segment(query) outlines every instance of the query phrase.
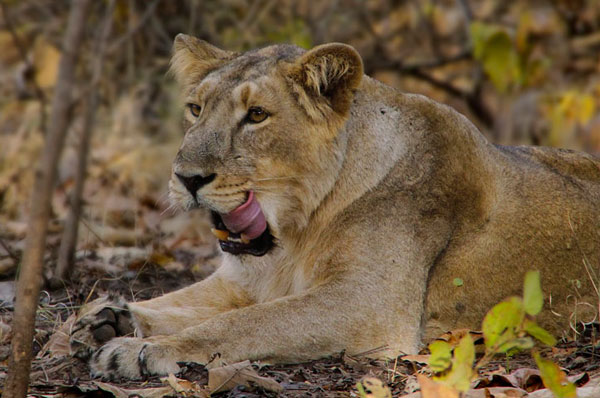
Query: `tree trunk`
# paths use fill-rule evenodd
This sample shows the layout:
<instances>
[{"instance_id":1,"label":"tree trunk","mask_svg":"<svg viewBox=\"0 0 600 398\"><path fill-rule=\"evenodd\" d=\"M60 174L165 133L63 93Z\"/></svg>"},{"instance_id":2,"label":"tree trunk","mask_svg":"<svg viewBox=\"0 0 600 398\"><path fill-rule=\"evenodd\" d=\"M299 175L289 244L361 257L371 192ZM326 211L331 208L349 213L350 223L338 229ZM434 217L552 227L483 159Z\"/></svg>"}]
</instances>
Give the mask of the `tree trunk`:
<instances>
[{"instance_id":1,"label":"tree trunk","mask_svg":"<svg viewBox=\"0 0 600 398\"><path fill-rule=\"evenodd\" d=\"M84 107L84 118L78 150L78 161L74 187L70 199L70 207L62 237L55 275L52 282L53 285L60 285L65 278L72 272L74 256L77 243L79 221L81 214L83 190L87 171L87 162L91 139L93 132L95 114L98 103L98 95L96 87L101 78L108 39L111 31L115 0L111 0L107 8L100 34L98 38L95 52L97 56L90 59L90 66L92 78L92 83Z\"/></svg>"},{"instance_id":2,"label":"tree trunk","mask_svg":"<svg viewBox=\"0 0 600 398\"><path fill-rule=\"evenodd\" d=\"M26 245L18 279L15 309L12 327L11 353L7 378L3 394L4 398L19 398L26 397L32 356L32 344L35 327L35 320L42 278L43 258L45 249L48 220L51 212L51 200L57 173L57 165L64 143L65 133L68 127L69 111L72 99L71 93L75 78L75 69L78 50L83 38L87 12L90 4L90 0L73 0L63 45L63 52L60 62L57 83L52 103L51 119L41 160L36 169L34 186L31 194L30 215Z\"/></svg>"}]
</instances>

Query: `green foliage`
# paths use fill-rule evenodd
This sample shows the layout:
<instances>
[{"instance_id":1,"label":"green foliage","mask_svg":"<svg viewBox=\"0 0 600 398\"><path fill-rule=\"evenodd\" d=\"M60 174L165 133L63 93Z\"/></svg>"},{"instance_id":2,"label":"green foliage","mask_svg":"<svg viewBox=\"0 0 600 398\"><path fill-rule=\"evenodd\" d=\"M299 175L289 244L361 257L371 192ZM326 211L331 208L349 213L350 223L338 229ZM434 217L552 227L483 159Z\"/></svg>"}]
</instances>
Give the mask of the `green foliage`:
<instances>
[{"instance_id":1,"label":"green foliage","mask_svg":"<svg viewBox=\"0 0 600 398\"><path fill-rule=\"evenodd\" d=\"M528 42L528 25L532 22L527 18L522 18L519 22L519 27L517 37L513 39L506 29L500 26L477 21L472 23L470 27L474 58L481 63L483 69L499 92L505 92L513 87L526 85L540 75L548 65L548 61L544 59L531 59L531 47Z\"/></svg>"},{"instance_id":2,"label":"green foliage","mask_svg":"<svg viewBox=\"0 0 600 398\"><path fill-rule=\"evenodd\" d=\"M576 392L576 388L574 384L569 382L564 372L556 364L551 361L541 358L538 353L533 353L534 357L541 374L542 380L546 388L548 388L558 398L574 398L577 396Z\"/></svg>"},{"instance_id":3,"label":"green foliage","mask_svg":"<svg viewBox=\"0 0 600 398\"><path fill-rule=\"evenodd\" d=\"M463 286L464 283L462 279L457 277L458 278L454 278L453 283L454 286L459 287Z\"/></svg>"},{"instance_id":4,"label":"green foliage","mask_svg":"<svg viewBox=\"0 0 600 398\"><path fill-rule=\"evenodd\" d=\"M313 41L309 30L305 23L302 19L296 18L298 19L291 20L287 23L275 31L268 32L266 36L269 42L284 43L292 43L300 47L307 49L311 48L313 45Z\"/></svg>"},{"instance_id":5,"label":"green foliage","mask_svg":"<svg viewBox=\"0 0 600 398\"><path fill-rule=\"evenodd\" d=\"M544 344L549 346L553 346L556 344L556 340L551 334L531 320L525 320L524 327L524 331L531 336L535 338Z\"/></svg>"},{"instance_id":6,"label":"green foliage","mask_svg":"<svg viewBox=\"0 0 600 398\"><path fill-rule=\"evenodd\" d=\"M539 271L529 271L525 277L523 298L517 297L511 297L495 305L486 315L483 321L482 326L486 349L485 354L478 362L475 369L482 367L493 357L498 354L504 354L510 356L520 351L532 349L534 345L533 337L544 344L551 346L556 343L556 339L533 320L533 316L537 315L541 310L543 305L543 294L541 288ZM471 337L467 334L452 351L452 345L444 341L435 341L428 346L431 354L428 364L431 370L437 374L433 379L460 391L468 390L471 380L476 373L473 367L475 356L474 344ZM540 362L536 359L539 367L544 366L548 383L544 378L544 384L560 397L570 397L568 387L559 379L560 374L556 372L557 366L551 363ZM560 395L553 388L562 388Z\"/></svg>"},{"instance_id":7,"label":"green foliage","mask_svg":"<svg viewBox=\"0 0 600 398\"><path fill-rule=\"evenodd\" d=\"M543 295L541 287L540 276L539 271L528 271L525 277L523 298L524 308L525 312L530 315L534 316L538 314L541 310L543 306Z\"/></svg>"},{"instance_id":8,"label":"green foliage","mask_svg":"<svg viewBox=\"0 0 600 398\"><path fill-rule=\"evenodd\" d=\"M520 298L516 297L512 297L494 306L486 315L483 321L482 328L485 340L486 349L494 349L516 337L516 330L523 320L524 314Z\"/></svg>"}]
</instances>

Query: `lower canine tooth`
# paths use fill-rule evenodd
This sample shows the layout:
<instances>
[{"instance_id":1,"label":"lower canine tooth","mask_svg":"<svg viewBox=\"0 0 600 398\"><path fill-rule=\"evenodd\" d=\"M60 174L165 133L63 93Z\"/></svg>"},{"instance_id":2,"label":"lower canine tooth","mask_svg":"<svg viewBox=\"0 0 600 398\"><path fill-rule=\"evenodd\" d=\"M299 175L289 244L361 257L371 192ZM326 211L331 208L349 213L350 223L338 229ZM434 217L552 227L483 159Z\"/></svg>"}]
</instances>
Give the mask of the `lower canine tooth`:
<instances>
[{"instance_id":1,"label":"lower canine tooth","mask_svg":"<svg viewBox=\"0 0 600 398\"><path fill-rule=\"evenodd\" d=\"M216 229L215 228L211 228L211 233L220 240L225 241L229 236L229 231Z\"/></svg>"},{"instance_id":2,"label":"lower canine tooth","mask_svg":"<svg viewBox=\"0 0 600 398\"><path fill-rule=\"evenodd\" d=\"M240 236L242 243L246 244L250 243L250 239L251 240L246 234L242 233Z\"/></svg>"}]
</instances>

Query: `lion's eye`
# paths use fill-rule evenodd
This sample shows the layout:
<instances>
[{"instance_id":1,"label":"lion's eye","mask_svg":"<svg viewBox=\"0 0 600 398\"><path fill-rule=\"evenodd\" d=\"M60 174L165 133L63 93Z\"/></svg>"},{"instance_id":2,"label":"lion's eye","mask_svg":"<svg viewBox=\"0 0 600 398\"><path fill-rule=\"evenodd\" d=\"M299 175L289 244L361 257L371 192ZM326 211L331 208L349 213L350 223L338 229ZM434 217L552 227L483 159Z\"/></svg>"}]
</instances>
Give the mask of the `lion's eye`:
<instances>
[{"instance_id":1,"label":"lion's eye","mask_svg":"<svg viewBox=\"0 0 600 398\"><path fill-rule=\"evenodd\" d=\"M199 117L201 111L201 107L199 105L192 103L188 103L187 106L189 109L191 114L195 117Z\"/></svg>"},{"instance_id":2,"label":"lion's eye","mask_svg":"<svg viewBox=\"0 0 600 398\"><path fill-rule=\"evenodd\" d=\"M265 112L262 108L258 107L251 107L249 110L246 118L248 122L253 123L259 123L265 120L268 116L267 112Z\"/></svg>"}]
</instances>

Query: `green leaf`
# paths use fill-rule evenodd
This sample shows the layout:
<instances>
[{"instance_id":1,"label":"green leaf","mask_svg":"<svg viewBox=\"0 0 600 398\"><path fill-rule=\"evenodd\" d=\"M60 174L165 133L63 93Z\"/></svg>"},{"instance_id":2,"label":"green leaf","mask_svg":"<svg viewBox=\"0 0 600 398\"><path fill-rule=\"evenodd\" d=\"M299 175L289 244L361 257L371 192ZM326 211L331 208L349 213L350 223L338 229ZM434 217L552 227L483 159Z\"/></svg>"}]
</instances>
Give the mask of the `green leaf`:
<instances>
[{"instance_id":1,"label":"green leaf","mask_svg":"<svg viewBox=\"0 0 600 398\"><path fill-rule=\"evenodd\" d=\"M470 387L471 380L474 374L473 367L473 363L475 359L475 350L472 338L467 333L460 341L454 352L454 356L451 369L448 373L440 377L436 377L435 380L438 380L454 388L459 391L467 391Z\"/></svg>"},{"instance_id":2,"label":"green leaf","mask_svg":"<svg viewBox=\"0 0 600 398\"><path fill-rule=\"evenodd\" d=\"M366 392L365 392L364 388L360 382L358 382L355 386L355 387L358 391L359 397L362 398L367 398Z\"/></svg>"},{"instance_id":3,"label":"green leaf","mask_svg":"<svg viewBox=\"0 0 600 398\"><path fill-rule=\"evenodd\" d=\"M524 330L530 335L544 344L551 346L555 345L557 341L550 333L538 325L538 324L531 320L526 320L524 326Z\"/></svg>"},{"instance_id":4,"label":"green leaf","mask_svg":"<svg viewBox=\"0 0 600 398\"><path fill-rule=\"evenodd\" d=\"M543 295L541 287L540 276L540 271L528 271L525 276L524 289L523 299L524 309L526 313L533 316L538 314L541 310L543 306Z\"/></svg>"},{"instance_id":5,"label":"green leaf","mask_svg":"<svg viewBox=\"0 0 600 398\"><path fill-rule=\"evenodd\" d=\"M475 59L481 60L486 46L486 43L489 37L500 30L498 26L492 25L477 21L475 21L469 26L470 31L470 35L473 43L473 54Z\"/></svg>"},{"instance_id":6,"label":"green leaf","mask_svg":"<svg viewBox=\"0 0 600 398\"><path fill-rule=\"evenodd\" d=\"M464 283L462 279L457 277L458 278L454 278L453 283L454 286L459 287L463 286L463 282Z\"/></svg>"},{"instance_id":7,"label":"green leaf","mask_svg":"<svg viewBox=\"0 0 600 398\"><path fill-rule=\"evenodd\" d=\"M542 380L545 386L558 398L576 398L576 388L574 384L569 382L564 372L556 364L551 361L541 358L538 353L534 353L534 357L541 374Z\"/></svg>"},{"instance_id":8,"label":"green leaf","mask_svg":"<svg viewBox=\"0 0 600 398\"><path fill-rule=\"evenodd\" d=\"M506 90L510 84L518 81L520 73L519 59L511 39L506 32L500 31L493 34L486 42L482 57L482 63L484 69L497 89L502 92Z\"/></svg>"},{"instance_id":9,"label":"green leaf","mask_svg":"<svg viewBox=\"0 0 600 398\"><path fill-rule=\"evenodd\" d=\"M429 349L431 353L428 364L432 371L436 373L440 373L446 370L451 366L452 362L452 346L448 343L444 341L434 341L429 345Z\"/></svg>"},{"instance_id":10,"label":"green leaf","mask_svg":"<svg viewBox=\"0 0 600 398\"><path fill-rule=\"evenodd\" d=\"M523 305L521 299L517 297L512 297L494 306L486 315L482 324L482 329L487 349L493 349L509 340L516 338L516 331L523 321L524 315Z\"/></svg>"}]
</instances>

